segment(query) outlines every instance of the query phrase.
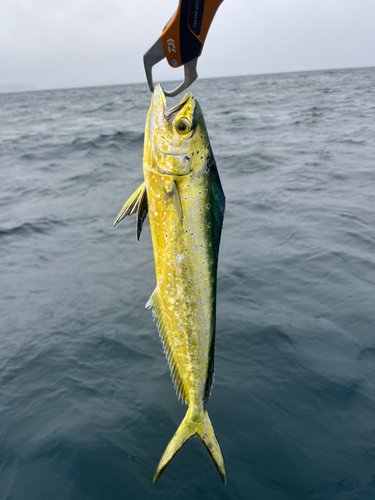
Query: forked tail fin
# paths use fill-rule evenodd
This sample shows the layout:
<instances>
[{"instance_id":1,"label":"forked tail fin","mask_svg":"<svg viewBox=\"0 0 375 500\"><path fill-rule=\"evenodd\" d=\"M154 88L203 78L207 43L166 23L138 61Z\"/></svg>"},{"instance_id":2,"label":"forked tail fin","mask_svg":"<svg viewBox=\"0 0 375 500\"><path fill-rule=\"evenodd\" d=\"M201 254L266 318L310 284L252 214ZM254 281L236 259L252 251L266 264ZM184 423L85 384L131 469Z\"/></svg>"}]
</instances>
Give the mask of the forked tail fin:
<instances>
[{"instance_id":1,"label":"forked tail fin","mask_svg":"<svg viewBox=\"0 0 375 500\"><path fill-rule=\"evenodd\" d=\"M173 457L184 444L187 441L196 434L200 436L211 456L219 472L224 484L226 484L226 477L224 461L222 455L219 444L217 440L209 417L207 412L202 405L199 407L191 408L189 407L184 419L180 425L172 439L168 445L159 463L154 476L153 482L155 483L167 466Z\"/></svg>"}]
</instances>

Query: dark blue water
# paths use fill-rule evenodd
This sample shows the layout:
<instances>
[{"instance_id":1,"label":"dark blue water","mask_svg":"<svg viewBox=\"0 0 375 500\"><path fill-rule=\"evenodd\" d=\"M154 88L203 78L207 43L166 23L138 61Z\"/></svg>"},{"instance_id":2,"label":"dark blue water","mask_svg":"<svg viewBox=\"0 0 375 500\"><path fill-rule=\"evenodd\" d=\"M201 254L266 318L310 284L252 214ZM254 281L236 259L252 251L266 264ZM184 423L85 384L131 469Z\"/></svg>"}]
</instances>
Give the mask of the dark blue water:
<instances>
[{"instance_id":1,"label":"dark blue water","mask_svg":"<svg viewBox=\"0 0 375 500\"><path fill-rule=\"evenodd\" d=\"M151 95L145 85L137 85L0 95L0 498L6 500L235 499L274 500L369 500L375 498L375 75L375 68L201 80L192 89L202 107L227 200L219 263L215 387L207 407L226 462L228 483L225 487L200 439L189 440L154 487L151 482L158 460L187 410L177 400L152 315L144 307L155 286L152 248L147 221L139 244L135 237L135 219L127 219L117 228L111 226L123 203L142 181L143 129Z\"/></svg>"}]
</instances>

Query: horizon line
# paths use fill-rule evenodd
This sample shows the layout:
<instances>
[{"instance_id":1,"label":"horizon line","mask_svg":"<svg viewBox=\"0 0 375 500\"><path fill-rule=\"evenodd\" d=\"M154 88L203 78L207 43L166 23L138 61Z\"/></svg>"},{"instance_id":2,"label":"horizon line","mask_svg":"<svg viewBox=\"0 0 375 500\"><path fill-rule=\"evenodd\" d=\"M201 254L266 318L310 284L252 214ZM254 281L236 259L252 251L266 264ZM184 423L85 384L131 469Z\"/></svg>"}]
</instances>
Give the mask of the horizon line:
<instances>
[{"instance_id":1,"label":"horizon line","mask_svg":"<svg viewBox=\"0 0 375 500\"><path fill-rule=\"evenodd\" d=\"M307 73L327 71L338 71L347 70L364 69L375 68L372 64L371 66L348 67L315 69L309 70L299 70L283 71L259 73L254 73L220 76L197 78L201 80L220 79L253 76L277 75L299 73ZM17 90L1 92L0 89L0 94L24 93L31 92L40 92L64 90L72 90L96 88L107 87L115 87L122 86L139 85L143 84L147 86L147 81L143 81L141 82L120 83L114 84L86 85L82 86L66 87L43 88L41 89L36 88L25 90ZM32 87L32 85L16 83L18 84L0 84L0 88L10 86L25 86ZM170 79L168 80L162 80L162 82L177 82L180 80Z\"/></svg>"}]
</instances>

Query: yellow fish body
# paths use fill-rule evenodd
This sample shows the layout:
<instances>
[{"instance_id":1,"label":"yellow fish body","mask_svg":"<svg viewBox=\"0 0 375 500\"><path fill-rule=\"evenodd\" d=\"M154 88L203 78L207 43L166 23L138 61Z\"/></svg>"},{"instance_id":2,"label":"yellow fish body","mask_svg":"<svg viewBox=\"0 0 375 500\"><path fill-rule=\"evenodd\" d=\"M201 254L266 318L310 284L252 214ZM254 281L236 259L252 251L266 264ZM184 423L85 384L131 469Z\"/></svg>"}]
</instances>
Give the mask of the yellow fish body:
<instances>
[{"instance_id":1,"label":"yellow fish body","mask_svg":"<svg viewBox=\"0 0 375 500\"><path fill-rule=\"evenodd\" d=\"M157 285L146 307L152 307L167 358L178 397L189 406L187 413L161 458L154 477L154 483L181 446L196 433L200 436L212 457L224 482L226 478L224 462L214 431L204 404L209 398L213 381L216 304L216 279L219 247L225 204L225 200L200 106L189 92L180 104L168 111L162 87L158 85L154 91L146 124L143 167L145 181L126 203L115 221L115 225L126 216L137 212L137 238L139 239L145 217L149 215L154 255Z\"/></svg>"}]
</instances>

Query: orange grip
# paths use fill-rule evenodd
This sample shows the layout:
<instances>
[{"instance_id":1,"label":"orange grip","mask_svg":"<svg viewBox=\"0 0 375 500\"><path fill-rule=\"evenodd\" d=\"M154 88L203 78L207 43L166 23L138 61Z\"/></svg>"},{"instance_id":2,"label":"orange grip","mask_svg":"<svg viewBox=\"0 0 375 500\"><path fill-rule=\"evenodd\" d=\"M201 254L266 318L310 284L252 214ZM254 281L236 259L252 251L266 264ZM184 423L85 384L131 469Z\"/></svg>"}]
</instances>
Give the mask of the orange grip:
<instances>
[{"instance_id":1,"label":"orange grip","mask_svg":"<svg viewBox=\"0 0 375 500\"><path fill-rule=\"evenodd\" d=\"M217 10L223 0L179 0L179 5L177 10L171 20L164 29L161 36L164 51L169 64L173 67L178 67L196 58L201 54L206 37L212 21Z\"/></svg>"}]
</instances>

